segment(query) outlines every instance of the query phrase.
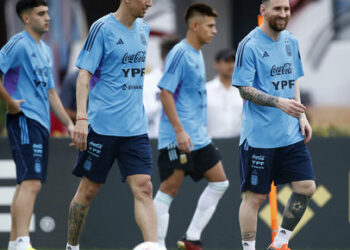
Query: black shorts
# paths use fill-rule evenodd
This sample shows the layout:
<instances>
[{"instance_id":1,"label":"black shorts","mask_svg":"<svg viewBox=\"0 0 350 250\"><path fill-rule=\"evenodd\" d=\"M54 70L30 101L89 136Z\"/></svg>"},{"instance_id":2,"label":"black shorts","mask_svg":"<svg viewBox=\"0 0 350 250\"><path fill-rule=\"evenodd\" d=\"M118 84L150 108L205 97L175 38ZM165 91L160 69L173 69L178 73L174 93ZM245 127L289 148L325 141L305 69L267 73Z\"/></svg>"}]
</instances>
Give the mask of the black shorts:
<instances>
[{"instance_id":1,"label":"black shorts","mask_svg":"<svg viewBox=\"0 0 350 250\"><path fill-rule=\"evenodd\" d=\"M205 172L213 167L221 160L221 156L217 148L211 143L210 144L200 149L193 151L190 153L183 153L175 146L162 149L161 148L158 160L158 164L161 182L162 182L172 175L174 169L181 169L185 171L185 175L190 175L194 181L198 181L202 179Z\"/></svg>"},{"instance_id":2,"label":"black shorts","mask_svg":"<svg viewBox=\"0 0 350 250\"><path fill-rule=\"evenodd\" d=\"M152 155L151 148L147 134L142 135L126 137L100 135L95 132L90 127L87 140L87 150L79 152L79 156L73 170L73 174L79 177L84 176L97 183L105 183L108 174L116 158L118 163L123 183L128 176L138 174L152 175Z\"/></svg>"},{"instance_id":3,"label":"black shorts","mask_svg":"<svg viewBox=\"0 0 350 250\"><path fill-rule=\"evenodd\" d=\"M288 146L276 148L270 148L266 149L262 148L256 148L250 147L246 140L240 147L240 164L241 186L241 192L249 190L255 193L265 194L269 194L272 180L276 185L290 183L294 181L311 180L315 180L310 154L303 140Z\"/></svg>"},{"instance_id":4,"label":"black shorts","mask_svg":"<svg viewBox=\"0 0 350 250\"><path fill-rule=\"evenodd\" d=\"M13 158L16 165L17 184L21 184L25 180L39 180L44 184L46 180L48 162L49 142L49 131L37 121L26 117L22 112L14 115L7 114L7 120L6 125Z\"/></svg>"}]
</instances>

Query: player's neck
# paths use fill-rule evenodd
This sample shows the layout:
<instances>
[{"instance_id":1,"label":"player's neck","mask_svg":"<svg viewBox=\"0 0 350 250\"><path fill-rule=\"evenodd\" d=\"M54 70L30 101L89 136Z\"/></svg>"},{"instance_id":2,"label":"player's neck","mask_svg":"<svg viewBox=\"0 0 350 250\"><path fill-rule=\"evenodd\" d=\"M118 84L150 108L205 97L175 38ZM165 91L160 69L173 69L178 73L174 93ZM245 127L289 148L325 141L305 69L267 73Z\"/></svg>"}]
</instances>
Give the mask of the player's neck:
<instances>
[{"instance_id":1,"label":"player's neck","mask_svg":"<svg viewBox=\"0 0 350 250\"><path fill-rule=\"evenodd\" d=\"M188 31L186 37L186 42L190 45L195 49L198 51L200 51L200 50L204 44L200 42L200 41L196 35L197 34L195 34L190 31Z\"/></svg>"},{"instance_id":2,"label":"player's neck","mask_svg":"<svg viewBox=\"0 0 350 250\"><path fill-rule=\"evenodd\" d=\"M137 19L129 13L122 4L117 11L113 13L113 15L118 21L129 29L131 30L133 26L134 22Z\"/></svg>"},{"instance_id":3,"label":"player's neck","mask_svg":"<svg viewBox=\"0 0 350 250\"><path fill-rule=\"evenodd\" d=\"M276 41L278 41L279 37L281 32L277 31L275 31L272 29L271 28L267 23L263 22L263 23L260 27L261 30L268 36L273 40Z\"/></svg>"},{"instance_id":4,"label":"player's neck","mask_svg":"<svg viewBox=\"0 0 350 250\"><path fill-rule=\"evenodd\" d=\"M24 29L40 46L40 40L42 39L43 33L38 33L34 31L29 27L27 26L26 25Z\"/></svg>"},{"instance_id":5,"label":"player's neck","mask_svg":"<svg viewBox=\"0 0 350 250\"><path fill-rule=\"evenodd\" d=\"M229 89L230 88L232 83L232 79L231 78L227 78L221 75L219 75L219 78L221 82L226 89Z\"/></svg>"}]
</instances>

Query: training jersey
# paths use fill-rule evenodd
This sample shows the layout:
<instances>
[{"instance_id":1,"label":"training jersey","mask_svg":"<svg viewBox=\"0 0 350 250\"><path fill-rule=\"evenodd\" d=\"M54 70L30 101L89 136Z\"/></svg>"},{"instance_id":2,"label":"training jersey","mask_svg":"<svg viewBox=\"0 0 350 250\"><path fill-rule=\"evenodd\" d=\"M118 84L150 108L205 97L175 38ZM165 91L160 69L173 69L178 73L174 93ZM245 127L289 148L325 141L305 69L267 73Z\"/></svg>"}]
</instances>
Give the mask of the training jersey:
<instances>
[{"instance_id":1,"label":"training jersey","mask_svg":"<svg viewBox=\"0 0 350 250\"><path fill-rule=\"evenodd\" d=\"M76 62L76 67L89 71L92 75L90 83L90 89L88 105L88 121L90 125L96 133L111 136L134 136L147 133L147 118L143 104L143 82L145 71L146 52L150 30L148 25L141 19L136 19L131 30L119 22L111 13L99 19L92 25L88 36Z\"/></svg>"},{"instance_id":2,"label":"training jersey","mask_svg":"<svg viewBox=\"0 0 350 250\"><path fill-rule=\"evenodd\" d=\"M3 75L3 85L11 97L15 100L25 99L25 102L20 104L21 110L24 114L27 117L37 121L49 131L50 131L49 97L48 90L54 88L54 84L52 72L52 66L53 62L51 49L42 41L38 44L25 30L12 37L0 51L0 70Z\"/></svg>"},{"instance_id":3,"label":"training jersey","mask_svg":"<svg viewBox=\"0 0 350 250\"><path fill-rule=\"evenodd\" d=\"M173 93L175 103L178 117L184 129L189 136L194 146L191 150L196 150L207 146L211 141L207 131L207 107L206 82L206 77L205 66L203 56L201 51L197 51L184 40L182 40L170 51L165 61L164 74L159 83L158 87ZM161 117L159 132L158 148L162 149L172 144L176 144L176 134L165 112L163 110Z\"/></svg>"},{"instance_id":4,"label":"training jersey","mask_svg":"<svg viewBox=\"0 0 350 250\"><path fill-rule=\"evenodd\" d=\"M280 97L294 99L295 95L295 83L298 78L304 75L297 40L287 31L281 31L278 41L273 40L258 27L252 31L240 42L236 56L235 69L233 76L233 86L251 86L267 94ZM298 119L287 114L277 108L264 106L255 104L249 101L245 101L243 107L243 118L241 132L240 145L246 140L250 146L260 148L273 148L286 146L297 142L303 140L301 133Z\"/></svg>"}]
</instances>

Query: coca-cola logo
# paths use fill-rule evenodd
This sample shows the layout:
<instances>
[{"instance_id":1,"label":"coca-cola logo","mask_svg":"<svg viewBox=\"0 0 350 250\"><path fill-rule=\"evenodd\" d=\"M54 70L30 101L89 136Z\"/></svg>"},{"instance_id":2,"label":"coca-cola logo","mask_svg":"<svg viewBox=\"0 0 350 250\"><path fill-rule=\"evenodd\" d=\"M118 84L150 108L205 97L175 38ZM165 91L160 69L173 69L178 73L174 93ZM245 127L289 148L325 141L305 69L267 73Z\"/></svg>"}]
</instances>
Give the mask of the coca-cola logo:
<instances>
[{"instance_id":1,"label":"coca-cola logo","mask_svg":"<svg viewBox=\"0 0 350 250\"><path fill-rule=\"evenodd\" d=\"M131 54L125 53L125 54L122 59L122 63L125 64L132 63L136 63L145 62L146 58L146 52L144 51L139 51L135 54Z\"/></svg>"},{"instance_id":2,"label":"coca-cola logo","mask_svg":"<svg viewBox=\"0 0 350 250\"><path fill-rule=\"evenodd\" d=\"M292 67L290 63L286 63L282 66L278 66L274 65L273 66L271 69L270 75L272 76L281 75L291 74L292 72Z\"/></svg>"}]
</instances>

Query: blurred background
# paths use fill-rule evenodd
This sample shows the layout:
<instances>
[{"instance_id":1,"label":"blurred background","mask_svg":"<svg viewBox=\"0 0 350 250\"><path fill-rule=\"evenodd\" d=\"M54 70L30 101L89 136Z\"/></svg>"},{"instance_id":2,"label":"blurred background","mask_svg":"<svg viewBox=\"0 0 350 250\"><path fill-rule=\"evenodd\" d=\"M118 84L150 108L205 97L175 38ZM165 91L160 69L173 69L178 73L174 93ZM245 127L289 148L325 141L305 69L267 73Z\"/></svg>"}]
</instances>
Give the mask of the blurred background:
<instances>
[{"instance_id":1,"label":"blurred background","mask_svg":"<svg viewBox=\"0 0 350 250\"><path fill-rule=\"evenodd\" d=\"M291 19L287 29L298 38L305 74L300 80L302 100L308 107L308 116L314 130L314 138L309 145L313 159L317 178L318 190L311 203L310 208L296 234L295 246L316 249L350 249L350 167L347 159L350 154L350 72L349 67L350 45L350 0L290 0L292 11ZM53 116L52 123L48 182L39 196L31 228L33 242L40 247L56 247L65 245L66 223L69 203L80 180L69 174L77 153L74 149L68 147L69 138L55 138L65 136L64 129ZM51 21L50 32L43 38L52 48L55 60L55 69L54 74L58 93L63 97L67 92L62 90L67 79L73 79L76 72L75 61L92 23L107 13L114 12L119 6L119 0L47 0L50 9ZM133 220L131 194L126 185L121 184L118 172L115 167L109 180L114 180L106 185L91 209L82 242L85 246L98 247L130 247L142 240ZM237 134L225 139L215 138L214 142L222 151L224 165L231 183L230 189L224 197L213 219L204 234L205 244L213 249L239 247L240 241L237 217L240 199L238 177L238 141ZM203 50L207 72L207 81L212 80L217 74L217 70L214 66L216 53L221 49L231 48L236 49L240 40L256 27L259 10L260 0L201 0L216 9L219 14L217 21L218 33L211 44L204 46ZM151 73L158 68L162 68L160 45L165 38L176 36L181 39L186 35L186 28L184 18L184 10L193 0L153 0L153 6L148 11L145 19L152 29L147 56L147 72ZM15 178L14 166L12 161L4 127L6 112L4 104L0 100L0 194L0 248L7 244L9 228L9 211ZM186 180L170 212L174 214L169 227L169 247L174 246L176 241L183 233L190 219L198 196L205 183L194 185L191 181ZM16 0L0 0L0 48L4 45L11 36L23 29L22 25L15 13ZM266 203L259 214L259 230L257 247L266 247L269 237L269 207ZM278 197L281 214L290 190L288 188L279 189ZM158 171L155 170L153 181L156 190L159 184ZM154 166L156 166L156 140L152 140L154 159Z\"/></svg>"}]
</instances>

